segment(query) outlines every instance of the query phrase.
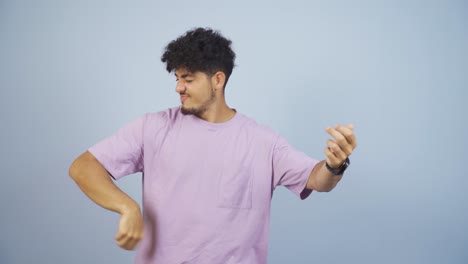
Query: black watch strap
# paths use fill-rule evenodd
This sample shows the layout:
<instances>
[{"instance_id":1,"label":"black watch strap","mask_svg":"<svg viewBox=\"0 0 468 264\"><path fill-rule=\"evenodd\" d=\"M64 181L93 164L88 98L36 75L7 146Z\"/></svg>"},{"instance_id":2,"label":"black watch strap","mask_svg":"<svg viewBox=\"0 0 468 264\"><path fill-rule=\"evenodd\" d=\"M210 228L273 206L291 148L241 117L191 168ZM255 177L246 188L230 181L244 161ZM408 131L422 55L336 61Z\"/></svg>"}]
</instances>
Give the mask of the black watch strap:
<instances>
[{"instance_id":1,"label":"black watch strap","mask_svg":"<svg viewBox=\"0 0 468 264\"><path fill-rule=\"evenodd\" d=\"M330 172L331 173L336 176L340 176L344 174L345 171L350 164L350 161L348 157L339 168L334 169L332 168L325 162L325 165L326 167Z\"/></svg>"}]
</instances>

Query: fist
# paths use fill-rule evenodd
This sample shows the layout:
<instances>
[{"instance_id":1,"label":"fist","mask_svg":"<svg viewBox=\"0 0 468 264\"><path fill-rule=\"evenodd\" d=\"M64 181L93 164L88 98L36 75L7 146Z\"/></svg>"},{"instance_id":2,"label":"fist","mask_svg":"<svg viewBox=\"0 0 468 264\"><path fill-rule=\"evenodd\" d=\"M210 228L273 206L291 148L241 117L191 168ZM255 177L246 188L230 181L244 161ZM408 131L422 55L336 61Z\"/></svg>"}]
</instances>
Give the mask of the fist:
<instances>
[{"instance_id":1,"label":"fist","mask_svg":"<svg viewBox=\"0 0 468 264\"><path fill-rule=\"evenodd\" d=\"M128 250L133 250L137 246L138 242L142 239L143 235L143 220L139 209L137 210L129 211L122 214L120 218L118 231L115 237L117 244L122 248Z\"/></svg>"},{"instance_id":2,"label":"fist","mask_svg":"<svg viewBox=\"0 0 468 264\"><path fill-rule=\"evenodd\" d=\"M325 131L334 138L327 141L327 146L324 150L326 157L326 161L328 165L332 168L336 169L340 167L349 156L350 156L357 145L356 139L354 133L354 126L351 124L347 125L338 125L333 128L328 126Z\"/></svg>"}]
</instances>

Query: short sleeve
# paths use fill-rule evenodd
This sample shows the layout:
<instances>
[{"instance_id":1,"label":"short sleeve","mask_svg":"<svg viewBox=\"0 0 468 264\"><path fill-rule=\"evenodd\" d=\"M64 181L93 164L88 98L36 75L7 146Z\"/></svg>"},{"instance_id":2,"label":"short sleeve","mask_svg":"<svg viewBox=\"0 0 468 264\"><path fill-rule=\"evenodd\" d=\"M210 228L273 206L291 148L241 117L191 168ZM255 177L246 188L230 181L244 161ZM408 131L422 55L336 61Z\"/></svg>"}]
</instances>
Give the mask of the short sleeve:
<instances>
[{"instance_id":1,"label":"short sleeve","mask_svg":"<svg viewBox=\"0 0 468 264\"><path fill-rule=\"evenodd\" d=\"M311 193L313 191L305 188L312 170L318 162L318 161L295 149L282 137L278 136L273 153L273 175L274 187L281 185L286 187L301 199L306 199Z\"/></svg>"},{"instance_id":2,"label":"short sleeve","mask_svg":"<svg viewBox=\"0 0 468 264\"><path fill-rule=\"evenodd\" d=\"M143 171L143 138L145 115L132 121L121 128L114 134L106 138L89 148L88 150L106 169L115 180L127 175Z\"/></svg>"}]
</instances>

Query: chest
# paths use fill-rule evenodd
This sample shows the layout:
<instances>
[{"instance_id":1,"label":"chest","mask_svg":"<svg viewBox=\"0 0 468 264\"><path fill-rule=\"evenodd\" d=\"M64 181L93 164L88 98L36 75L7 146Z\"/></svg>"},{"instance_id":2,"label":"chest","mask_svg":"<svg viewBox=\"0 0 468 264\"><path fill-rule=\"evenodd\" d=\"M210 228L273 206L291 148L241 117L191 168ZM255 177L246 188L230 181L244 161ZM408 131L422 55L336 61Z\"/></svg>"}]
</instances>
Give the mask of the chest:
<instances>
[{"instance_id":1,"label":"chest","mask_svg":"<svg viewBox=\"0 0 468 264\"><path fill-rule=\"evenodd\" d=\"M148 151L149 155L145 156L144 189L146 196L165 204L172 203L185 204L183 203L200 204L217 208L230 208L247 209L252 208L254 197L261 193L268 193L270 189L271 159L268 149L264 146L251 134L247 131L240 130L202 131L193 128L187 127L183 129L173 129L165 133L162 137L154 141L159 143L155 150Z\"/></svg>"}]
</instances>

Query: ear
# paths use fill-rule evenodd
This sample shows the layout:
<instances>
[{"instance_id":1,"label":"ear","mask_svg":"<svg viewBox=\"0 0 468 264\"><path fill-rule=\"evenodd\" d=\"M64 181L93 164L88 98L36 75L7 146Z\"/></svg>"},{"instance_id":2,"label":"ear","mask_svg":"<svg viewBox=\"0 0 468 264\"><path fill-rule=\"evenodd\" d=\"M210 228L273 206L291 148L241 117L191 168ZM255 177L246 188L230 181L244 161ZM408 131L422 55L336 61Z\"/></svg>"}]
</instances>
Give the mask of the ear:
<instances>
[{"instance_id":1,"label":"ear","mask_svg":"<svg viewBox=\"0 0 468 264\"><path fill-rule=\"evenodd\" d=\"M218 71L213 75L211 79L212 83L215 88L215 90L222 90L224 86L226 78L225 74L221 71Z\"/></svg>"}]
</instances>

